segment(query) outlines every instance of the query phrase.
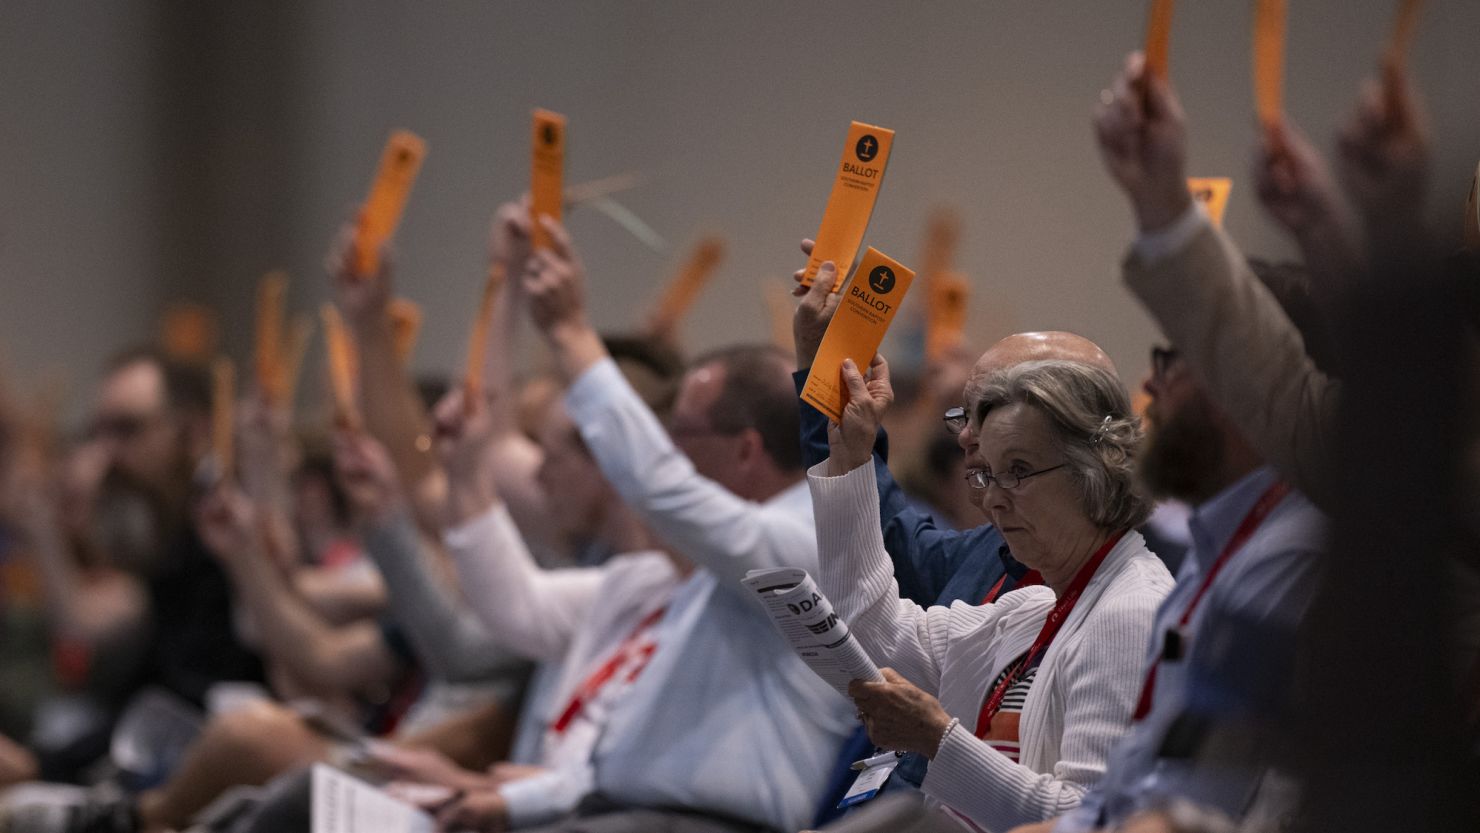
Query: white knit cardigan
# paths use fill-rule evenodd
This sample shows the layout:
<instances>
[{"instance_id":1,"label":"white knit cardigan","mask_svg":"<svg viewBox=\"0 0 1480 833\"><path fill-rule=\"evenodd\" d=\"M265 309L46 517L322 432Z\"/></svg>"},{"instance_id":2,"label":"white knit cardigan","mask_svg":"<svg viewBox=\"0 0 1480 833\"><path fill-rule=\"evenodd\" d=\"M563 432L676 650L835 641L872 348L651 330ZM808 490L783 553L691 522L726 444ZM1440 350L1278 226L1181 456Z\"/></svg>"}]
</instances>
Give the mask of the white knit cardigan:
<instances>
[{"instance_id":1,"label":"white knit cardigan","mask_svg":"<svg viewBox=\"0 0 1480 833\"><path fill-rule=\"evenodd\" d=\"M961 722L944 737L923 784L924 794L970 826L1000 833L1018 825L1051 818L1071 809L1102 775L1110 748L1128 728L1145 671L1145 659L1156 609L1174 584L1171 577L1137 532L1127 532L1111 550L1045 654L1023 708L1020 724L1020 763L1015 763L973 735L980 708L989 686L1009 663L1026 651L1037 636L1056 598L1047 586L1032 586L1009 593L993 604L977 605L961 602L924 609L900 597L880 530L876 484L872 461L840 477L821 476L825 462L810 471L820 562L819 586L877 664L894 668L912 683L938 697L944 710Z\"/></svg>"}]
</instances>

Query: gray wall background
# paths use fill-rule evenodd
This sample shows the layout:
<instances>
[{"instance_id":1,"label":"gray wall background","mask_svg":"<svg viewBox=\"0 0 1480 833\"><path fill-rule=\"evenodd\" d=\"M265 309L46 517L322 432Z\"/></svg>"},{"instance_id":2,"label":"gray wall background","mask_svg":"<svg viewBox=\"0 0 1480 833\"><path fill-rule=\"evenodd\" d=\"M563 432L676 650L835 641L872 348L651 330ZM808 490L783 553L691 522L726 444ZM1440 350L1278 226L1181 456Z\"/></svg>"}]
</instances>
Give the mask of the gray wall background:
<instances>
[{"instance_id":1,"label":"gray wall background","mask_svg":"<svg viewBox=\"0 0 1480 833\"><path fill-rule=\"evenodd\" d=\"M1146 4L1129 0L996 0L992 2L560 2L532 3L311 0L295 3L9 0L0 7L0 346L11 368L29 380L54 367L72 378L79 399L108 351L149 336L163 302L187 296L221 308L230 352L247 356L254 283L268 268L290 269L294 304L309 310L328 295L319 264L336 227L363 195L388 130L406 126L427 138L430 153L397 241L398 286L428 313L416 364L434 370L458 363L480 283L488 216L528 182L528 110L543 105L569 116L568 182L636 169L652 180L619 200L668 239L667 251L651 251L600 213L582 209L569 218L590 273L592 307L599 326L621 329L639 318L691 243L708 231L726 236L730 254L686 324L687 344L696 349L768 336L758 282L783 279L800 262L795 241L816 231L847 122L855 117L897 130L890 170L866 241L911 264L917 260L926 215L936 204L954 204L966 220L958 264L974 281L970 331L980 345L1015 329L1065 328L1099 340L1131 380L1143 370L1153 327L1118 285L1115 267L1132 232L1129 211L1099 166L1087 119L1097 94L1141 38ZM1179 4L1171 66L1192 123L1192 173L1236 178L1227 224L1250 252L1279 257L1291 250L1257 210L1246 172L1254 134L1249 84L1249 2L1203 0ZM1420 31L1414 62L1438 135L1432 219L1454 231L1480 147L1480 2L1432 0ZM1396 4L1390 0L1299 0L1292 2L1286 107L1325 147L1374 65Z\"/></svg>"}]
</instances>

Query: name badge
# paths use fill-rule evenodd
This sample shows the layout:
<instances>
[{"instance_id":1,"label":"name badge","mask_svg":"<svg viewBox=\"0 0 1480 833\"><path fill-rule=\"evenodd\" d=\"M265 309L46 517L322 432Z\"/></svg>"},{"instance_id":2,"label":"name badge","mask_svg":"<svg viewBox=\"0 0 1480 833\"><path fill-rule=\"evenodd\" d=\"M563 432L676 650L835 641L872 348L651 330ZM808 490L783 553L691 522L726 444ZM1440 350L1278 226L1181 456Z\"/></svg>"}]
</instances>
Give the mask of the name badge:
<instances>
[{"instance_id":1,"label":"name badge","mask_svg":"<svg viewBox=\"0 0 1480 833\"><path fill-rule=\"evenodd\" d=\"M871 799L877 795L889 777L898 765L897 759L868 767L861 772L836 808L844 809Z\"/></svg>"}]
</instances>

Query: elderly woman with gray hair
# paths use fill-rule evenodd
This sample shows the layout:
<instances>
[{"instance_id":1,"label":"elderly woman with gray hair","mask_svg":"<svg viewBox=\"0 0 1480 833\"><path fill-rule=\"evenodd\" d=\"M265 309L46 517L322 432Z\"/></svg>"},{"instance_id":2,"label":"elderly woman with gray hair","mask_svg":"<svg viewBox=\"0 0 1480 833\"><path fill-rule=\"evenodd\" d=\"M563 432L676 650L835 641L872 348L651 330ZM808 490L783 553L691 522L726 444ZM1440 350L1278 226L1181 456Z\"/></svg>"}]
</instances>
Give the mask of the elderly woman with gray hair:
<instances>
[{"instance_id":1,"label":"elderly woman with gray hair","mask_svg":"<svg viewBox=\"0 0 1480 833\"><path fill-rule=\"evenodd\" d=\"M1041 585L1020 588L982 606L962 602L923 609L900 597L880 531L871 451L880 417L893 398L886 362L875 356L866 379L850 360L842 370L849 397L841 423L830 427L830 458L809 471L821 561L819 585L886 676L885 682L855 681L849 690L872 740L883 748L923 754L932 760L922 787L928 798L969 827L997 831L1051 818L1071 809L1104 772L1107 753L1132 720L1156 609L1173 584L1170 575L1133 528L1145 520L1150 505L1135 484L1133 468L1142 433L1120 380L1104 369L1068 361L1032 361L1001 371L976 390L968 408L980 445L967 455L968 476L978 508L1001 531L1013 556L1041 577Z\"/></svg>"}]
</instances>

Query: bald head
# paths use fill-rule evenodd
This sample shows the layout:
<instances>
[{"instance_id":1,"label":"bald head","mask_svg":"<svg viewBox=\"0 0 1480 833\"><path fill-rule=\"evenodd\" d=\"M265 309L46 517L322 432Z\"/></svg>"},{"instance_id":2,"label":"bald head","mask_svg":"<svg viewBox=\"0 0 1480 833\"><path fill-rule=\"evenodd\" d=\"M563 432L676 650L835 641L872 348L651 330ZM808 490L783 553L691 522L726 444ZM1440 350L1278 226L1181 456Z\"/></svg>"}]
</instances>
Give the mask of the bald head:
<instances>
[{"instance_id":1,"label":"bald head","mask_svg":"<svg viewBox=\"0 0 1480 833\"><path fill-rule=\"evenodd\" d=\"M1118 377L1118 372L1109 357L1098 345L1086 338L1072 333L1060 331L1045 331L1014 334L1002 339L990 347L974 365L966 386L966 402L974 401L974 394L988 376L994 373L1028 361L1059 360L1079 362L1104 369Z\"/></svg>"},{"instance_id":2,"label":"bald head","mask_svg":"<svg viewBox=\"0 0 1480 833\"><path fill-rule=\"evenodd\" d=\"M1013 334L995 343L980 357L973 367L965 387L963 400L969 415L974 409L973 404L978 401L988 378L995 373L1029 361L1053 360L1074 361L1102 368L1118 378L1118 372L1107 354L1092 341L1076 334L1060 331L1045 331ZM973 453L976 447L976 432L974 424L969 426L958 435L958 441L968 454Z\"/></svg>"}]
</instances>

